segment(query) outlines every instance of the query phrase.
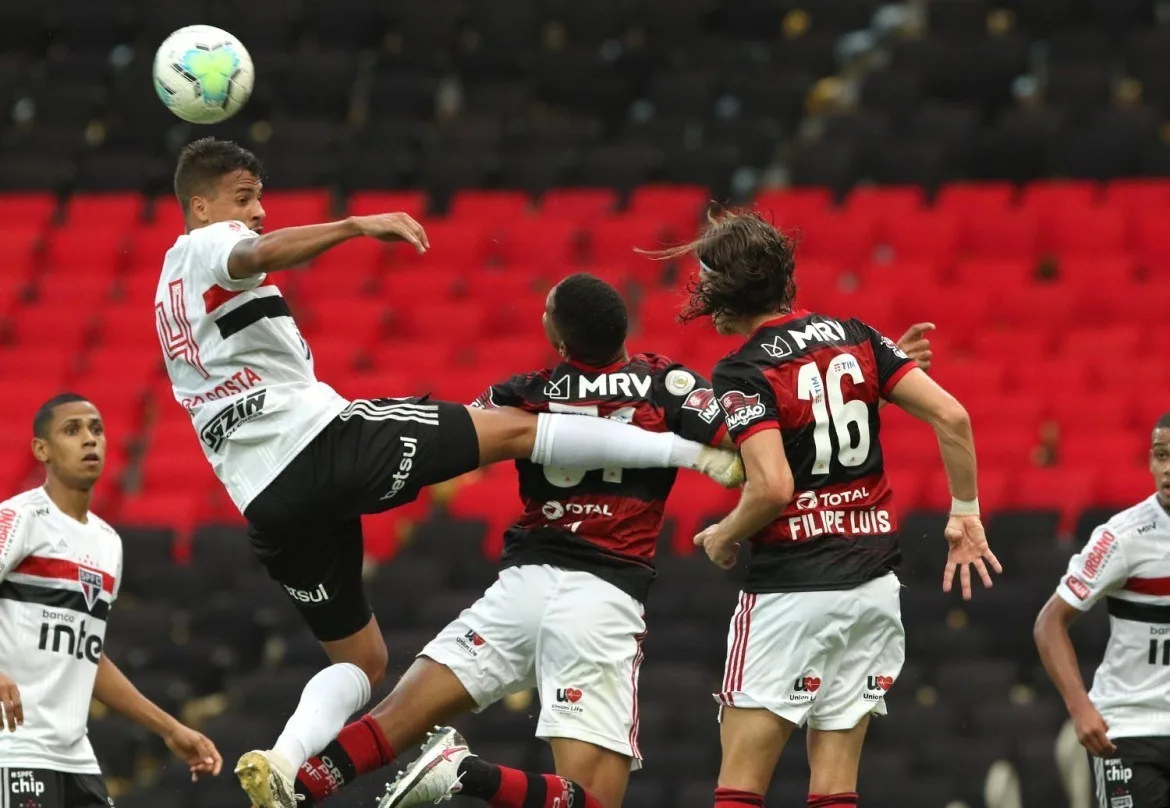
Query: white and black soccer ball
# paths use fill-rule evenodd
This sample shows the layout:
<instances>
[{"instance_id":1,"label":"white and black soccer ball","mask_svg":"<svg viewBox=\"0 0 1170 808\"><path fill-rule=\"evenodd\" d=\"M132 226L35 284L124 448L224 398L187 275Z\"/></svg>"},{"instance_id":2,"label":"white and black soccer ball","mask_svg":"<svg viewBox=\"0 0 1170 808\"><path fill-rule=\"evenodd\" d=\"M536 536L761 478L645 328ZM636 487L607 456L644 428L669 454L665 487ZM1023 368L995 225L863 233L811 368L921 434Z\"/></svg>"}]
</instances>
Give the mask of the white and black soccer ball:
<instances>
[{"instance_id":1,"label":"white and black soccer ball","mask_svg":"<svg viewBox=\"0 0 1170 808\"><path fill-rule=\"evenodd\" d=\"M183 120L194 123L208 124L221 122L236 114L248 100L254 87L254 71L252 59L242 43L230 33L212 26L194 25L179 29L166 38L157 51L153 66L153 79L157 94L170 111Z\"/></svg>"}]
</instances>

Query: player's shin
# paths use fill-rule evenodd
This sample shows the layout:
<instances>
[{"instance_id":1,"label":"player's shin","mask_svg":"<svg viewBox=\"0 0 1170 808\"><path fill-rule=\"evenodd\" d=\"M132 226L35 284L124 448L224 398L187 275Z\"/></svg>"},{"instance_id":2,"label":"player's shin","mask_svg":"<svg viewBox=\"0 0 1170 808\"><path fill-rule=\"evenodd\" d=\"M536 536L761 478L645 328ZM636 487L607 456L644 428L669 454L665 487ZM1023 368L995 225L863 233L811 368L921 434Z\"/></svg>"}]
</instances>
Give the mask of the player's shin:
<instances>
[{"instance_id":1,"label":"player's shin","mask_svg":"<svg viewBox=\"0 0 1170 808\"><path fill-rule=\"evenodd\" d=\"M575 808L601 808L600 802L578 784L555 775L526 772L490 763L470 755L461 762L459 770L461 788L458 794L486 800L493 808L560 808L571 805Z\"/></svg>"},{"instance_id":2,"label":"player's shin","mask_svg":"<svg viewBox=\"0 0 1170 808\"><path fill-rule=\"evenodd\" d=\"M343 728L335 740L330 743L317 755L310 757L297 772L295 790L297 801L300 806L312 806L320 803L360 776L388 765L396 759L396 753L375 719L369 714Z\"/></svg>"}]
</instances>

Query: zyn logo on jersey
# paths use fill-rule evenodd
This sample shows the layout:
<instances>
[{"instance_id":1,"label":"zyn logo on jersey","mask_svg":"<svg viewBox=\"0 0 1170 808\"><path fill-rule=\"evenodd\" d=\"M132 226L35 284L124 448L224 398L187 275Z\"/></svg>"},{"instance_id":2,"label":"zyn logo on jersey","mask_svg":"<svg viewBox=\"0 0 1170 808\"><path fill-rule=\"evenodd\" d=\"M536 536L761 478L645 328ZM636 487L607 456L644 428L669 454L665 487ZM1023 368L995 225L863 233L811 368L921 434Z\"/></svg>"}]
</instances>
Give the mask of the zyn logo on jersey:
<instances>
[{"instance_id":1,"label":"zyn logo on jersey","mask_svg":"<svg viewBox=\"0 0 1170 808\"><path fill-rule=\"evenodd\" d=\"M568 514L574 516L613 516L608 504L599 505L590 503L567 503L563 504L557 501L548 501L541 508L542 515L550 521L556 521Z\"/></svg>"},{"instance_id":2,"label":"zyn logo on jersey","mask_svg":"<svg viewBox=\"0 0 1170 808\"><path fill-rule=\"evenodd\" d=\"M215 415L201 432L201 438L211 451L216 452L220 451L226 441L239 427L261 415L265 404L266 390L259 390L248 395L240 401L233 403Z\"/></svg>"},{"instance_id":3,"label":"zyn logo on jersey","mask_svg":"<svg viewBox=\"0 0 1170 808\"><path fill-rule=\"evenodd\" d=\"M417 453L417 438L399 436L403 446L403 455L397 471L392 477L393 482L389 491L381 497L382 501L393 499L405 486L413 466L413 459Z\"/></svg>"},{"instance_id":4,"label":"zyn logo on jersey","mask_svg":"<svg viewBox=\"0 0 1170 808\"><path fill-rule=\"evenodd\" d=\"M760 402L760 395L756 394L749 395L739 391L734 390L726 393L720 398L720 403L724 411L726 424L729 429L745 426L765 414L766 408Z\"/></svg>"},{"instance_id":5,"label":"zyn logo on jersey","mask_svg":"<svg viewBox=\"0 0 1170 808\"><path fill-rule=\"evenodd\" d=\"M700 388L693 390L682 405L682 408L698 412L701 419L709 424L714 422L719 413L719 405L712 388Z\"/></svg>"},{"instance_id":6,"label":"zyn logo on jersey","mask_svg":"<svg viewBox=\"0 0 1170 808\"><path fill-rule=\"evenodd\" d=\"M88 611L92 611L103 588L103 575L99 572L81 567L78 567L78 577L86 602Z\"/></svg>"}]
</instances>

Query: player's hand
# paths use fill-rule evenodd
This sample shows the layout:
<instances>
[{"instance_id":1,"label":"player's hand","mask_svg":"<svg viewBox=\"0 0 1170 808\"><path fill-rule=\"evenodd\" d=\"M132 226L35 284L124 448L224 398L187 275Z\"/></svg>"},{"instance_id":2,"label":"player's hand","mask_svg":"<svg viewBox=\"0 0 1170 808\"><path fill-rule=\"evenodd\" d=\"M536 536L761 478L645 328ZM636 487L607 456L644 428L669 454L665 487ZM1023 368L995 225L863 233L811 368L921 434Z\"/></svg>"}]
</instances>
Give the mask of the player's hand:
<instances>
[{"instance_id":1,"label":"player's hand","mask_svg":"<svg viewBox=\"0 0 1170 808\"><path fill-rule=\"evenodd\" d=\"M988 564L997 573L1002 573L1002 567L990 549L979 516L975 515L963 516L951 515L944 532L949 547L943 582L943 592L951 591L956 570L958 570L963 600L970 600L972 596L971 581L971 566L974 566L985 588L991 588L993 584L988 568Z\"/></svg>"},{"instance_id":2,"label":"player's hand","mask_svg":"<svg viewBox=\"0 0 1170 808\"><path fill-rule=\"evenodd\" d=\"M0 732L6 727L10 731L15 732L18 726L23 726L23 710L19 688L14 680L0 672L0 708L3 712L2 720L0 720Z\"/></svg>"},{"instance_id":3,"label":"player's hand","mask_svg":"<svg viewBox=\"0 0 1170 808\"><path fill-rule=\"evenodd\" d=\"M1099 712L1091 703L1087 702L1085 706L1073 712L1071 716L1073 720L1078 740L1089 753L1097 757L1108 757L1116 754L1117 749L1108 736L1108 725Z\"/></svg>"},{"instance_id":4,"label":"player's hand","mask_svg":"<svg viewBox=\"0 0 1170 808\"><path fill-rule=\"evenodd\" d=\"M222 757L213 743L203 734L181 724L177 724L169 733L163 736L166 745L176 755L187 763L191 772L193 781L197 780L199 774L219 775L222 767Z\"/></svg>"},{"instance_id":5,"label":"player's hand","mask_svg":"<svg viewBox=\"0 0 1170 808\"><path fill-rule=\"evenodd\" d=\"M723 569L731 569L737 562L741 543L729 541L721 535L719 523L707 528L695 536L693 541L695 546L703 549L713 563Z\"/></svg>"},{"instance_id":6,"label":"player's hand","mask_svg":"<svg viewBox=\"0 0 1170 808\"><path fill-rule=\"evenodd\" d=\"M425 253L430 246L424 227L407 214L400 212L353 217L354 222L362 235L387 242L404 241L413 245L418 253Z\"/></svg>"},{"instance_id":7,"label":"player's hand","mask_svg":"<svg viewBox=\"0 0 1170 808\"><path fill-rule=\"evenodd\" d=\"M930 369L932 362L932 353L930 341L926 334L936 328L935 324L927 322L913 324L908 330L897 342L898 347L917 363L918 367L925 371Z\"/></svg>"}]
</instances>

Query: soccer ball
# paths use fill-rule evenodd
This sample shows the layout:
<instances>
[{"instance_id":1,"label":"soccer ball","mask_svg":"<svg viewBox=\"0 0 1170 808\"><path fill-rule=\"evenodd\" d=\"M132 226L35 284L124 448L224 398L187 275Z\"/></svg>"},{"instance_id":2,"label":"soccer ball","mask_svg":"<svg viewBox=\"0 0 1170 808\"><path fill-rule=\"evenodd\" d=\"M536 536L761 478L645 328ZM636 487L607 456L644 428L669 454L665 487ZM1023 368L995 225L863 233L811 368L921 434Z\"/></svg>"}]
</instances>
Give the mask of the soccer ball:
<instances>
[{"instance_id":1,"label":"soccer ball","mask_svg":"<svg viewBox=\"0 0 1170 808\"><path fill-rule=\"evenodd\" d=\"M228 32L212 26L196 25L179 29L166 38L157 51L153 66L153 79L157 94L170 111L183 120L194 123L209 124L224 121L240 110L250 97L254 82L253 62L243 44Z\"/></svg>"}]
</instances>

